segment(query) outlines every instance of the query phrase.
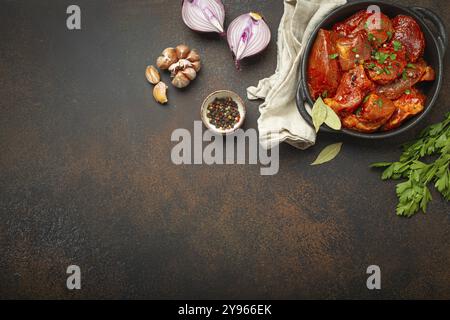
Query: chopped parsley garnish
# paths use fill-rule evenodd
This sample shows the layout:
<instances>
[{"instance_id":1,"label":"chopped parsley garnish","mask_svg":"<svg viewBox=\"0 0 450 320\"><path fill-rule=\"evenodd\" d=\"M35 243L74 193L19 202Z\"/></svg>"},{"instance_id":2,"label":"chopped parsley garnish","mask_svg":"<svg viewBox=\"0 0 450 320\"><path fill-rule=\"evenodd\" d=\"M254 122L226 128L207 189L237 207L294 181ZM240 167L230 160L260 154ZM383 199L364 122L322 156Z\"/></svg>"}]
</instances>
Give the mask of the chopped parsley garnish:
<instances>
[{"instance_id":1,"label":"chopped parsley garnish","mask_svg":"<svg viewBox=\"0 0 450 320\"><path fill-rule=\"evenodd\" d=\"M407 64L407 68L415 69L417 67L413 64L409 63Z\"/></svg>"},{"instance_id":2,"label":"chopped parsley garnish","mask_svg":"<svg viewBox=\"0 0 450 320\"><path fill-rule=\"evenodd\" d=\"M357 53L358 51L358 49L357 48L353 48L352 51L352 52Z\"/></svg>"},{"instance_id":3,"label":"chopped parsley garnish","mask_svg":"<svg viewBox=\"0 0 450 320\"><path fill-rule=\"evenodd\" d=\"M368 39L369 41L373 41L377 38L371 33L369 33L368 35Z\"/></svg>"},{"instance_id":4,"label":"chopped parsley garnish","mask_svg":"<svg viewBox=\"0 0 450 320\"><path fill-rule=\"evenodd\" d=\"M378 107L381 108L383 107L383 103L382 99L378 99L377 102Z\"/></svg>"},{"instance_id":5,"label":"chopped parsley garnish","mask_svg":"<svg viewBox=\"0 0 450 320\"><path fill-rule=\"evenodd\" d=\"M408 79L406 70L404 70L402 74L402 78L403 80L407 80Z\"/></svg>"},{"instance_id":6,"label":"chopped parsley garnish","mask_svg":"<svg viewBox=\"0 0 450 320\"><path fill-rule=\"evenodd\" d=\"M407 89L409 90L405 90L405 94L409 95L410 93L411 95L411 90Z\"/></svg>"},{"instance_id":7,"label":"chopped parsley garnish","mask_svg":"<svg viewBox=\"0 0 450 320\"><path fill-rule=\"evenodd\" d=\"M366 103L368 100L370 96L368 95L364 98L363 103Z\"/></svg>"},{"instance_id":8,"label":"chopped parsley garnish","mask_svg":"<svg viewBox=\"0 0 450 320\"><path fill-rule=\"evenodd\" d=\"M402 45L399 41L395 40L394 42L393 40L393 47L395 51L398 51L402 49Z\"/></svg>"},{"instance_id":9,"label":"chopped parsley garnish","mask_svg":"<svg viewBox=\"0 0 450 320\"><path fill-rule=\"evenodd\" d=\"M384 63L391 55L387 53L381 52L380 53L379 51L375 53L375 59L379 62L377 63L383 64L384 64Z\"/></svg>"},{"instance_id":10,"label":"chopped parsley garnish","mask_svg":"<svg viewBox=\"0 0 450 320\"><path fill-rule=\"evenodd\" d=\"M366 64L366 67L371 70L375 69L376 66L375 63L371 62L371 63Z\"/></svg>"},{"instance_id":11,"label":"chopped parsley garnish","mask_svg":"<svg viewBox=\"0 0 450 320\"><path fill-rule=\"evenodd\" d=\"M393 53L388 53L377 51L376 53L375 51L374 57L380 64L384 64L386 60L390 58L392 60L396 60L397 56L397 54Z\"/></svg>"},{"instance_id":12,"label":"chopped parsley garnish","mask_svg":"<svg viewBox=\"0 0 450 320\"><path fill-rule=\"evenodd\" d=\"M387 30L388 40L391 40L393 35L392 32L388 31Z\"/></svg>"}]
</instances>

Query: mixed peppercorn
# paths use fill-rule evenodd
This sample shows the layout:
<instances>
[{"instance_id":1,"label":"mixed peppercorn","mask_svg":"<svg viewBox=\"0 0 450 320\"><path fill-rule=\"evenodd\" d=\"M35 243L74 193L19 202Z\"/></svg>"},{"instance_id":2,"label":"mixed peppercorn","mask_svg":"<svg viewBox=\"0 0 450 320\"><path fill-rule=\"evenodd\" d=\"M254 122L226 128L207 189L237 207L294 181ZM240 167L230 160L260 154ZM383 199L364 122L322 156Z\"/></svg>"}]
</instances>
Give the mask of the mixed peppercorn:
<instances>
[{"instance_id":1,"label":"mixed peppercorn","mask_svg":"<svg viewBox=\"0 0 450 320\"><path fill-rule=\"evenodd\" d=\"M207 117L209 120L210 124L221 130L228 130L233 128L239 122L241 117L239 111L237 103L233 99L228 97L229 98L217 98L207 106Z\"/></svg>"}]
</instances>

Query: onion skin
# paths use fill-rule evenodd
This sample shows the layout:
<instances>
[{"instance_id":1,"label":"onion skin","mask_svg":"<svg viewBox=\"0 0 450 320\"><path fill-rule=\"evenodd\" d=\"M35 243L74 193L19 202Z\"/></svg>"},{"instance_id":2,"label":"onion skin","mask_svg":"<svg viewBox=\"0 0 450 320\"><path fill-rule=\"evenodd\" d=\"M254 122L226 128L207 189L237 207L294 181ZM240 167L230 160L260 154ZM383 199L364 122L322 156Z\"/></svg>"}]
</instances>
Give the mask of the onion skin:
<instances>
[{"instance_id":1,"label":"onion skin","mask_svg":"<svg viewBox=\"0 0 450 320\"><path fill-rule=\"evenodd\" d=\"M216 32L223 36L225 35L224 29L225 13L225 9L221 0L182 0L182 17L185 24L192 30L200 32Z\"/></svg>"},{"instance_id":2,"label":"onion skin","mask_svg":"<svg viewBox=\"0 0 450 320\"><path fill-rule=\"evenodd\" d=\"M240 70L240 61L245 58L258 54L267 48L271 40L271 32L269 27L262 17L261 15L251 12L238 17L229 25L227 33L227 38L230 49L233 53L235 58L236 67Z\"/></svg>"}]
</instances>

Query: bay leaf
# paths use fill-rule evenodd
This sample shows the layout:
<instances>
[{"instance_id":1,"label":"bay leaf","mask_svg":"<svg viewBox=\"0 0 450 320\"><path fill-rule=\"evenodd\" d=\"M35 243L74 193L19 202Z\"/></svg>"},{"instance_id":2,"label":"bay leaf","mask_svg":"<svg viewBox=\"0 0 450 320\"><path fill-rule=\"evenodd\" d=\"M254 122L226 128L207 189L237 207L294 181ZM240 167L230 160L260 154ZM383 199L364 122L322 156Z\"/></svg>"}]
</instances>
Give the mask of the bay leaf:
<instances>
[{"instance_id":1,"label":"bay leaf","mask_svg":"<svg viewBox=\"0 0 450 320\"><path fill-rule=\"evenodd\" d=\"M315 166L316 165L320 165L328 162L332 160L338 155L341 150L343 143L335 143L337 144L333 144L326 147L322 150L317 158L311 165Z\"/></svg>"},{"instance_id":2,"label":"bay leaf","mask_svg":"<svg viewBox=\"0 0 450 320\"><path fill-rule=\"evenodd\" d=\"M340 119L333 109L326 105L327 111L327 115L325 120L325 124L331 128L335 130L341 130L342 126L341 120Z\"/></svg>"},{"instance_id":3,"label":"bay leaf","mask_svg":"<svg viewBox=\"0 0 450 320\"><path fill-rule=\"evenodd\" d=\"M327 109L325 108L328 108L321 97L319 97L314 104L312 111L312 118L313 122L316 132L317 133L322 125L325 121L327 117Z\"/></svg>"}]
</instances>

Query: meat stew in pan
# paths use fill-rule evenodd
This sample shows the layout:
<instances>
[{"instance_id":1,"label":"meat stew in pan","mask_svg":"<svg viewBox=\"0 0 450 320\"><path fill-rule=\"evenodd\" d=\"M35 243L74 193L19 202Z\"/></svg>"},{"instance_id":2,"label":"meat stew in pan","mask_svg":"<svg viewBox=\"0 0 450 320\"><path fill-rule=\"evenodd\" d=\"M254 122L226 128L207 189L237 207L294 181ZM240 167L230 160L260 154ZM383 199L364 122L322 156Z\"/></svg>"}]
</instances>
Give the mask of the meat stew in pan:
<instances>
[{"instance_id":1,"label":"meat stew in pan","mask_svg":"<svg viewBox=\"0 0 450 320\"><path fill-rule=\"evenodd\" d=\"M426 43L424 35L418 23L411 16L399 15L391 19L382 13L372 13L365 11L360 11L344 21L334 25L331 30L320 29L308 60L307 78L310 94L314 100L322 97L325 103L336 112L341 119L343 127L363 133L373 133L379 131L389 131L400 127L406 120L419 114L424 110L426 98L417 86L423 81L435 81L436 75L432 67L427 64L423 57Z\"/></svg>"}]
</instances>

